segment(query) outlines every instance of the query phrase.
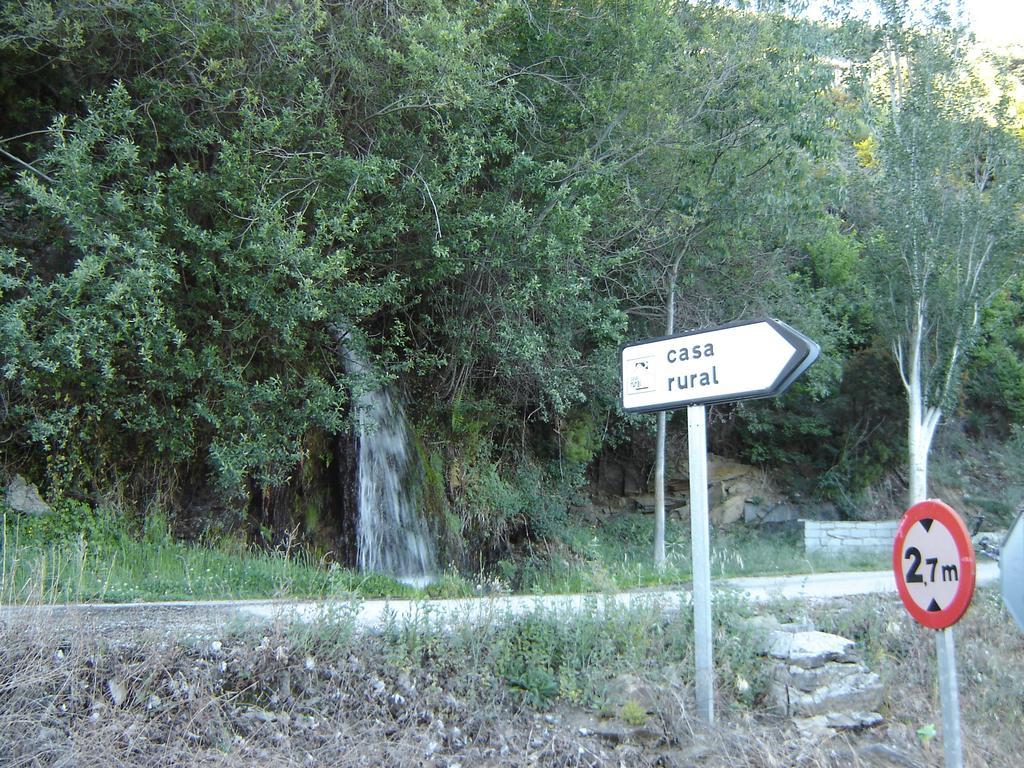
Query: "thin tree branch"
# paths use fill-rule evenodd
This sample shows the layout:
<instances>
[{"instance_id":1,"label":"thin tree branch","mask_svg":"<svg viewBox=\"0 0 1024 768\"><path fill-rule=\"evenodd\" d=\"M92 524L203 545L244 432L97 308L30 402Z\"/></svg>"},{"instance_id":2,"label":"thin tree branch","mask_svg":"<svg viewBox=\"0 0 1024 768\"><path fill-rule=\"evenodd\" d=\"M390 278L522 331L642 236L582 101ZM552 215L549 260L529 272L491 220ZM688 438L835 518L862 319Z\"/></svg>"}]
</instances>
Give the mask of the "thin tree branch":
<instances>
[{"instance_id":1,"label":"thin tree branch","mask_svg":"<svg viewBox=\"0 0 1024 768\"><path fill-rule=\"evenodd\" d=\"M19 165L37 175L51 185L55 185L56 181L45 173L39 170L29 163L0 148L0 154L6 157L13 162Z\"/></svg>"}]
</instances>

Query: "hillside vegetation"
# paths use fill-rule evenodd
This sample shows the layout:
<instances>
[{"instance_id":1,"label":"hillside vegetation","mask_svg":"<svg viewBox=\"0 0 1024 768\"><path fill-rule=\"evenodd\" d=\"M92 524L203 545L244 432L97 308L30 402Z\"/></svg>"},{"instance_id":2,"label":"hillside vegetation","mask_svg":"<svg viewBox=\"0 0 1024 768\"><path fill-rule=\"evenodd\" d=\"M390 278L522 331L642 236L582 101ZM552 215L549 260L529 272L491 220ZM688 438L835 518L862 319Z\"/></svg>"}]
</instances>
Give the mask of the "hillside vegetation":
<instances>
[{"instance_id":1,"label":"hillside vegetation","mask_svg":"<svg viewBox=\"0 0 1024 768\"><path fill-rule=\"evenodd\" d=\"M780 400L714 409L713 450L777 469L794 489L856 514L882 485L907 486L907 396L920 361L926 407L941 409L954 448L977 437L1013 446L1024 418L1024 284L1021 278L1022 113L1014 96L1022 61L981 54L948 17L914 20L902 3L890 3L880 25L849 18L810 24L770 1L753 11L715 2L487 0L253 2L249 0L3 1L0 7L0 449L6 474L29 477L54 502L114 509L141 529L157 515L188 536L242 532L264 546L312 540L349 565L353 403L358 392L385 383L404 394L425 479L420 502L441 540L441 561L471 574L500 561L513 543L555 541L577 521L569 510L601 457L626 445L644 467L654 418L621 413L617 351L621 342L663 334L669 312L677 330L769 315L787 321L822 345L820 361ZM1001 498L996 513L1005 519L1017 501ZM349 353L368 359L367 367L346 364Z\"/></svg>"}]
</instances>

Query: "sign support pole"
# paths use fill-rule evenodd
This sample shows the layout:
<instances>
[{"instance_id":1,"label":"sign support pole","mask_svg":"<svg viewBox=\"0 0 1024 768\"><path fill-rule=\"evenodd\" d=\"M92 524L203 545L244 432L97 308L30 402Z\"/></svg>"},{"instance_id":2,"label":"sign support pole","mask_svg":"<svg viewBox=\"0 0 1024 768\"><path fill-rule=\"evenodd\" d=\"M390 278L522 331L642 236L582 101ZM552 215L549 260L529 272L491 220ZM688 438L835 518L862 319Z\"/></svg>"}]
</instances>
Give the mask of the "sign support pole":
<instances>
[{"instance_id":1,"label":"sign support pole","mask_svg":"<svg viewBox=\"0 0 1024 768\"><path fill-rule=\"evenodd\" d=\"M945 768L964 768L960 705L953 626L964 614L973 596L976 580L976 562L970 535L961 517L951 507L937 499L919 500L909 508L900 521L893 544L893 564L897 590L907 610L920 625L936 631L935 635Z\"/></svg>"},{"instance_id":2,"label":"sign support pole","mask_svg":"<svg viewBox=\"0 0 1024 768\"><path fill-rule=\"evenodd\" d=\"M961 733L960 708L953 628L947 627L936 633L936 642L939 671L939 680L942 715L945 768L963 768L963 755Z\"/></svg>"},{"instance_id":3,"label":"sign support pole","mask_svg":"<svg viewBox=\"0 0 1024 768\"><path fill-rule=\"evenodd\" d=\"M707 459L705 405L692 405L687 408L691 539L696 672L695 681L698 714L709 724L714 724L714 676L712 646L711 588L710 569L709 516L707 489Z\"/></svg>"},{"instance_id":4,"label":"sign support pole","mask_svg":"<svg viewBox=\"0 0 1024 768\"><path fill-rule=\"evenodd\" d=\"M619 350L622 374L621 402L623 413L662 412L658 423L663 424L665 410L688 407L689 471L695 652L695 684L698 715L710 725L714 723L714 672L712 652L713 636L711 603L709 511L707 487L706 405L780 395L817 359L820 349L816 343L779 320L764 318L625 344ZM656 564L661 558L661 552L655 552ZM673 325L669 311L669 333ZM659 503L662 485L658 483ZM664 451L658 451L659 463Z\"/></svg>"}]
</instances>

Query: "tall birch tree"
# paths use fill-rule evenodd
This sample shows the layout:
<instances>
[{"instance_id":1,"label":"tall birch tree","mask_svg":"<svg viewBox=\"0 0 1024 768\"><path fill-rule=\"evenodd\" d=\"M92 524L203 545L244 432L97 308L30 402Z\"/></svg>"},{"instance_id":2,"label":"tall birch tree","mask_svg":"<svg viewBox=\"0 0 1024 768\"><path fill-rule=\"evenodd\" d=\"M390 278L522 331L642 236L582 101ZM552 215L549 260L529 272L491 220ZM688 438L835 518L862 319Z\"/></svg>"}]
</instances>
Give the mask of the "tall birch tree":
<instances>
[{"instance_id":1,"label":"tall birch tree","mask_svg":"<svg viewBox=\"0 0 1024 768\"><path fill-rule=\"evenodd\" d=\"M860 146L860 161L868 177L862 233L867 242L867 274L879 296L878 321L889 342L906 391L909 421L908 434L909 503L927 498L928 456L938 424L960 393L963 365L978 336L982 313L1009 279L1021 271L1021 211L1024 162L1020 139L1010 128L1010 103L997 81L984 83L973 63L969 39L947 22L916 24L903 4L894 3L885 8L886 22L879 30L878 47L867 70L870 81L867 89L872 136Z\"/></svg>"}]
</instances>

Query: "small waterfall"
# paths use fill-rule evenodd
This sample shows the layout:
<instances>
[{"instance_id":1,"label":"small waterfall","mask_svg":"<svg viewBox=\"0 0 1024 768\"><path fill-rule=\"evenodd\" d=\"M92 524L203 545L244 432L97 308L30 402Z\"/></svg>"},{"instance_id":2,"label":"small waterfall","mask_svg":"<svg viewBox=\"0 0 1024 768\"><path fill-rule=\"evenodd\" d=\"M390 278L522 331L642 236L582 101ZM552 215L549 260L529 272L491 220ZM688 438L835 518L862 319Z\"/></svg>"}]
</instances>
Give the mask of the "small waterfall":
<instances>
[{"instance_id":1,"label":"small waterfall","mask_svg":"<svg viewBox=\"0 0 1024 768\"><path fill-rule=\"evenodd\" d=\"M422 469L413 447L401 403L386 389L378 388L355 394L355 406L358 422L358 517L356 526L357 564L362 572L386 574L410 585L422 586L433 581L436 572L434 545L425 519L419 514L417 503L422 482ZM351 374L365 373L366 364L355 356L351 349L345 349L346 366Z\"/></svg>"}]
</instances>

